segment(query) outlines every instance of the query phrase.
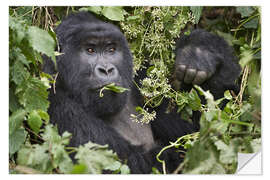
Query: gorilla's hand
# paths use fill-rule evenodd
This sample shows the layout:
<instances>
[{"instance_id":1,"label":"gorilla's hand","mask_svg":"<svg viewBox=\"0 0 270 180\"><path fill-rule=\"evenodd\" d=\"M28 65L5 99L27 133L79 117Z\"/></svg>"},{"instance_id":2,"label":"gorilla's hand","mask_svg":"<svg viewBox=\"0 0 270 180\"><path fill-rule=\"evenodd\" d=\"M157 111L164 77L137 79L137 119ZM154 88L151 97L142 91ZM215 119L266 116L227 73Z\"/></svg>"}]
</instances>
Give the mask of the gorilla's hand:
<instances>
[{"instance_id":1,"label":"gorilla's hand","mask_svg":"<svg viewBox=\"0 0 270 180\"><path fill-rule=\"evenodd\" d=\"M208 47L199 46L201 47L190 45L188 46L187 46L182 49L178 49L179 53L178 52L176 56L175 69L175 77L181 82L183 82L187 84L195 84L199 85L203 83L212 76L215 72L217 68L218 64L220 64L220 58L215 54L211 52L206 48Z\"/></svg>"}]
</instances>

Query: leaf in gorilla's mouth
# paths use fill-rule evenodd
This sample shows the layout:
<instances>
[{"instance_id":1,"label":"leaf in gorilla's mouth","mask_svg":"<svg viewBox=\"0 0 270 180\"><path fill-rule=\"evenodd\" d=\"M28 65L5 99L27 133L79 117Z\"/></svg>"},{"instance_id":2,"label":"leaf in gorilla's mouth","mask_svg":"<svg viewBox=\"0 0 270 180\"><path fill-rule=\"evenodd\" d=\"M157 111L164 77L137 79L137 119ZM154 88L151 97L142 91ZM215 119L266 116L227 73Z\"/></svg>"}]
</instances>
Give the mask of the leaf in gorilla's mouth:
<instances>
[{"instance_id":1,"label":"leaf in gorilla's mouth","mask_svg":"<svg viewBox=\"0 0 270 180\"><path fill-rule=\"evenodd\" d=\"M115 83L111 83L111 84L106 85L100 89L100 91L99 96L102 97L104 96L103 92L104 90L108 90L112 91L116 93L122 93L128 90L130 89L128 89L123 87L117 86L116 87Z\"/></svg>"}]
</instances>

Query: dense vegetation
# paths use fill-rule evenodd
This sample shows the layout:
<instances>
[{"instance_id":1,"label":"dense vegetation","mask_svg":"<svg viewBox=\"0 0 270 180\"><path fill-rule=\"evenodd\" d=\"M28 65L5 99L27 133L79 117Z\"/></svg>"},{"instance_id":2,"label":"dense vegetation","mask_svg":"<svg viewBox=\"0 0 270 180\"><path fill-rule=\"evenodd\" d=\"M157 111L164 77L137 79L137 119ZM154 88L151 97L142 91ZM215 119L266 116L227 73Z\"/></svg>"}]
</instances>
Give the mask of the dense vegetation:
<instances>
[{"instance_id":1,"label":"dense vegetation","mask_svg":"<svg viewBox=\"0 0 270 180\"><path fill-rule=\"evenodd\" d=\"M260 7L254 7L102 7L9 7L9 115L9 160L10 173L100 173L104 170L110 170L116 173L129 173L129 169L125 163L120 161L115 153L103 146L90 142L77 148L67 146L71 135L68 131L61 135L58 134L57 128L50 124L50 120L47 110L49 106L47 89L53 87L57 75L51 76L41 71L42 59L41 54L47 54L55 63L55 57L60 54L54 49L57 49L57 40L53 30L67 14L78 11L91 11L104 20L112 22L120 27L128 40L134 59L134 72L145 68L146 63L151 65L147 70L147 77L141 80L140 90L145 99L145 106L135 108L140 114L140 120L136 115L131 115L131 119L140 123L148 123L155 120L155 111L148 112L148 108L159 106L165 98L170 98L172 106L177 106L183 118L188 121L194 110L202 113L200 124L201 128L198 132L181 137L166 147L156 156L164 168L166 165L159 157L165 149L184 147L187 151L184 161L174 172L191 173L234 173L237 167L237 152L256 152L261 146L261 74L260 70L261 58L261 40ZM181 32L185 34L195 27L204 28L225 38L234 48L242 69L240 81L241 87L239 94L227 91L222 99L214 100L210 92L203 91L199 86L195 86L190 92L179 92L171 87L171 74L174 61L175 40ZM228 102L224 109L220 109L219 105L225 98ZM73 163L68 155L74 152L77 165ZM208 103L202 104L197 93L205 97ZM165 171L159 172L155 168L152 173L166 173Z\"/></svg>"}]
</instances>

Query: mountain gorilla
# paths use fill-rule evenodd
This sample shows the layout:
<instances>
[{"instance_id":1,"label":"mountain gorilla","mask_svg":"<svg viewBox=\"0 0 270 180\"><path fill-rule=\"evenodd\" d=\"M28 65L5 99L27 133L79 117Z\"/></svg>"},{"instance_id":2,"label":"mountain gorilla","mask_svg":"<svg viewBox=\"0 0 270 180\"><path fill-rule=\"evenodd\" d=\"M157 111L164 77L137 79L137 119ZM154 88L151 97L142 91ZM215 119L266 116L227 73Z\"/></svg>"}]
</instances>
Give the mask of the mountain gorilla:
<instances>
[{"instance_id":1,"label":"mountain gorilla","mask_svg":"<svg viewBox=\"0 0 270 180\"><path fill-rule=\"evenodd\" d=\"M132 173L150 173L153 166L160 167L155 158L161 147L181 136L198 130L198 123L191 124L181 119L174 109L170 114L164 113L167 107L165 103L156 109L158 118L150 124L141 125L130 120L130 114L136 114L135 107L140 105L142 97L132 82L133 60L125 37L116 26L99 20L86 11L68 16L57 28L56 33L62 55L57 57L57 66L58 76L56 82L55 90L51 89L49 97L50 104L49 111L51 122L57 125L60 132L68 131L72 133L71 146L78 146L91 141L100 144L106 144L117 153L120 159L127 161ZM187 90L194 84L200 84L205 90L209 90L217 97L221 97L226 89L236 89L235 80L239 76L240 68L236 62L231 49L222 38L201 30L195 30L188 36L184 36L178 41L176 50L175 77L182 83L181 87ZM169 173L175 169L181 160L175 152L165 151L164 156ZM119 86L131 89L123 93L117 93L110 91L104 91L104 97L99 97L99 92L101 88L110 83L114 83ZM45 58L44 65L44 71L51 74L56 73L54 65L50 60ZM199 116L192 118L198 121Z\"/></svg>"}]
</instances>

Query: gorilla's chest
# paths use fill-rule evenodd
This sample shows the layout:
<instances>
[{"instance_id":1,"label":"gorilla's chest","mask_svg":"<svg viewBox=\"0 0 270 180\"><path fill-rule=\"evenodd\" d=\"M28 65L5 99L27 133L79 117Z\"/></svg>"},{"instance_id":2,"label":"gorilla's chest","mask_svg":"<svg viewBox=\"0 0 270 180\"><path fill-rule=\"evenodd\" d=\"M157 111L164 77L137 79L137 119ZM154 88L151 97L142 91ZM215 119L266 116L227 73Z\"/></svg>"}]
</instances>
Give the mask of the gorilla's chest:
<instances>
[{"instance_id":1,"label":"gorilla's chest","mask_svg":"<svg viewBox=\"0 0 270 180\"><path fill-rule=\"evenodd\" d=\"M150 150L154 145L154 141L152 132L150 124L143 124L143 125L133 121L130 118L130 114L136 114L135 110L135 106L128 104L117 116L112 119L115 119L108 124L115 129L123 138L127 140L133 145L142 145L145 150Z\"/></svg>"}]
</instances>

